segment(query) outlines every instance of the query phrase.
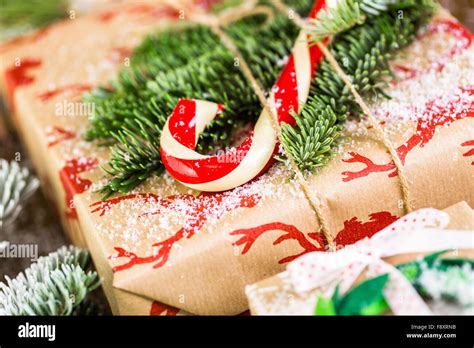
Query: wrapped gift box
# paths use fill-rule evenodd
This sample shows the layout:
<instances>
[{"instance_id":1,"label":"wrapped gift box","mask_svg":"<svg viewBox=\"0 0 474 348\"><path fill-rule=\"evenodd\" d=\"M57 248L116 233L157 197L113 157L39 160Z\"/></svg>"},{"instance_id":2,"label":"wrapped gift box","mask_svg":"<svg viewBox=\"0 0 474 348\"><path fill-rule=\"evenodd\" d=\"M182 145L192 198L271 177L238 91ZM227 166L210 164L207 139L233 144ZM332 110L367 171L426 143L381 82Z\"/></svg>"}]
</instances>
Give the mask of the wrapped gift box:
<instances>
[{"instance_id":1,"label":"wrapped gift box","mask_svg":"<svg viewBox=\"0 0 474 348\"><path fill-rule=\"evenodd\" d=\"M322 291L317 288L303 292L297 292L289 271L285 271L274 276L247 287L246 291L252 315L314 315L318 295ZM450 217L448 228L452 230L460 230L474 231L474 210L465 202L460 202L444 210ZM427 254L421 253L406 253L385 258L384 260L389 263L395 265L415 260ZM474 257L474 249L472 244L471 249L453 250L442 257L463 257L470 258ZM363 281L364 277L363 275L359 277L359 281ZM431 231L435 235L437 230ZM453 234L458 231L452 231Z\"/></svg>"},{"instance_id":2,"label":"wrapped gift box","mask_svg":"<svg viewBox=\"0 0 474 348\"><path fill-rule=\"evenodd\" d=\"M90 249L97 268L104 280L104 289L115 314L176 314L178 310L195 314L239 314L248 308L244 287L281 272L286 263L307 252L352 243L385 227L404 213L400 184L386 149L374 137L372 128L363 122L348 121L346 139L340 146L340 151L322 171L308 180L311 192L319 197L329 230L329 236L323 236L313 210L289 171L278 163L255 181L230 191L212 194L190 191L166 175L151 178L130 194L118 195L101 202L101 195L93 192L107 181L100 167L105 166L109 157L109 149L84 141L81 137L87 122L87 106L79 101L81 93L112 78L145 34L164 26L178 25L176 11L162 5L119 4L103 11L60 23L0 48L3 93L9 104L16 124L34 162L43 184L58 208L71 240ZM442 208L463 200L474 206L472 149L474 145L473 95L474 89L472 35L447 14L441 12L421 35L393 64L398 80L386 90L393 99L375 102L371 107L402 157L414 208L429 207Z\"/></svg>"}]
</instances>

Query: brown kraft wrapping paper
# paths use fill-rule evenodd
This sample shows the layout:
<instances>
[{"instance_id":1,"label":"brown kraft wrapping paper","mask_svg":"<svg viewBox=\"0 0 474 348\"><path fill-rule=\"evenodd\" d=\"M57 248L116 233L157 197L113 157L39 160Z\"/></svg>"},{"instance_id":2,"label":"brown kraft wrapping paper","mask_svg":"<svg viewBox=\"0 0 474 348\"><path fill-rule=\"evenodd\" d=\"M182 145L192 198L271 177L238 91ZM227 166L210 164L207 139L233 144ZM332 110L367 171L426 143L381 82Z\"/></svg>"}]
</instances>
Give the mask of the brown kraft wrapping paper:
<instances>
[{"instance_id":1,"label":"brown kraft wrapping paper","mask_svg":"<svg viewBox=\"0 0 474 348\"><path fill-rule=\"evenodd\" d=\"M246 290L247 296L249 301L250 311L252 315L313 315L318 293L318 288L301 294L296 293L286 271L249 286ZM474 230L474 210L465 202L461 202L451 206L444 210L450 217L449 229L458 230ZM417 253L407 253L385 258L383 259L389 263L395 265L415 260L420 257L427 254ZM474 257L474 249L464 249L450 252L442 257ZM362 274L357 281L361 281L365 278Z\"/></svg>"},{"instance_id":2,"label":"brown kraft wrapping paper","mask_svg":"<svg viewBox=\"0 0 474 348\"><path fill-rule=\"evenodd\" d=\"M248 308L244 287L283 271L286 263L306 252L325 249L330 245L346 245L378 231L405 213L399 182L387 151L373 136L371 127L363 122L347 121L347 138L341 143L338 153L320 173L307 179L311 190L321 201L330 232L327 241L320 232L318 221L300 188L284 165L274 165L268 173L248 184L225 193L209 194L190 191L166 175L152 178L132 193L100 201L100 194L92 193L107 180L99 167L107 165L109 149L81 139L87 120L84 109L67 116L69 105L80 105L80 93L112 78L145 33L167 25L181 25L173 11L161 4L133 10L126 4L111 7L106 11L59 23L14 45L1 46L0 53L3 92L13 111L14 119L46 189L56 205L71 239L75 244L87 246L104 281L104 288L114 314L239 314ZM432 207L441 209L460 201L474 205L472 150L474 146L472 35L445 13L438 16L429 27L393 64L398 80L387 88L392 100L375 101L371 107L402 157L414 208ZM161 13L152 6L161 6Z\"/></svg>"}]
</instances>

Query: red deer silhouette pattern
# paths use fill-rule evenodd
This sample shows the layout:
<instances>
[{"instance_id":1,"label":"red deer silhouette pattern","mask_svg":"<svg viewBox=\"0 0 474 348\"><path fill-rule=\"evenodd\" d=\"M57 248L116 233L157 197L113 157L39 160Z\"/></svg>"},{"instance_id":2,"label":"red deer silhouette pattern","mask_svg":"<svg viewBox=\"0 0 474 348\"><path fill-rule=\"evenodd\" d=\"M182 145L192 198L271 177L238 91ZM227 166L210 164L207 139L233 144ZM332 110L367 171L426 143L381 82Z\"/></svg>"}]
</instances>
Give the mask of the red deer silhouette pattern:
<instances>
[{"instance_id":1,"label":"red deer silhouette pattern","mask_svg":"<svg viewBox=\"0 0 474 348\"><path fill-rule=\"evenodd\" d=\"M461 94L466 93L470 96L474 96L474 86L470 86L465 88L460 88L458 94L454 95L452 100L444 106L439 106L435 100L428 102L423 113L430 116L420 118L417 123L417 127L415 133L403 144L397 148L397 152L403 165L409 153L416 147L423 147L432 140L438 127L447 126L456 121L462 119L469 117L474 117L474 101L464 103L461 111L459 105L464 102L461 99ZM345 171L341 173L343 177L342 181L346 182L370 175L371 173L386 172L390 172L387 176L392 177L397 175L395 164L391 161L383 164L377 164L367 157L355 152L349 152L349 157L343 160L343 162L364 164L364 168L357 171Z\"/></svg>"},{"instance_id":2,"label":"red deer silhouette pattern","mask_svg":"<svg viewBox=\"0 0 474 348\"><path fill-rule=\"evenodd\" d=\"M284 233L273 242L273 245L277 245L284 241L291 240L297 242L302 249L300 253L283 258L279 260L280 264L286 263L292 261L300 256L313 251L322 251L326 250L327 242L321 232L312 232L305 234L293 225L290 225L279 222L273 222L250 228L236 230L230 233L230 235L241 235L243 236L234 243L235 246L245 246L242 250L242 255L246 254L254 244L257 239L265 233L271 231L283 231ZM345 221L343 229L336 235L334 242L338 247L352 244L366 237L370 237L395 221L397 217L385 211L374 213L369 215L369 221L363 222L356 217L350 219ZM319 246L314 245L313 241L317 242Z\"/></svg>"},{"instance_id":3,"label":"red deer silhouette pattern","mask_svg":"<svg viewBox=\"0 0 474 348\"><path fill-rule=\"evenodd\" d=\"M465 157L467 157L474 156L474 140L470 140L461 144L461 146L466 147L471 147L473 148L469 150L462 155ZM470 163L472 164L470 165L474 166L474 161Z\"/></svg>"},{"instance_id":4,"label":"red deer silhouette pattern","mask_svg":"<svg viewBox=\"0 0 474 348\"><path fill-rule=\"evenodd\" d=\"M62 94L67 93L71 94L73 96L77 96L84 92L88 91L92 89L92 85L88 84L76 83L72 83L74 84L69 84L62 86L49 90L37 94L37 96L42 102L46 102L55 97Z\"/></svg>"},{"instance_id":5,"label":"red deer silhouette pattern","mask_svg":"<svg viewBox=\"0 0 474 348\"><path fill-rule=\"evenodd\" d=\"M152 245L154 251L152 255L143 257L119 247L114 248L116 253L109 257L113 259L120 258L125 258L129 261L113 268L114 272L128 269L138 264L154 263L154 268L162 267L167 261L174 245L184 239L189 239L202 229L210 216L209 212L213 212L214 218L220 218L226 213L238 208L253 208L261 199L261 195L253 193L251 194L244 194L236 199L230 191L219 193L209 193L203 192L196 196L189 194L183 194L170 196L163 198L150 193L140 194L133 194L94 203L90 206L94 208L91 213L100 212L100 217L114 205L124 200L137 199L143 199L147 202L153 203L157 205L157 210L153 212L142 214L141 217L145 217L151 215L159 214L163 208L170 207L174 201L178 199L186 204L181 204L175 209L184 209L183 213L187 217L182 226L173 236Z\"/></svg>"},{"instance_id":6,"label":"red deer silhouette pattern","mask_svg":"<svg viewBox=\"0 0 474 348\"><path fill-rule=\"evenodd\" d=\"M77 213L73 203L73 199L75 195L85 192L89 188L92 183L90 180L81 178L78 174L94 169L98 163L97 159L93 158L74 158L67 161L64 167L60 170L59 174L65 193L65 198L67 210L66 215L70 218L77 218Z\"/></svg>"},{"instance_id":7,"label":"red deer silhouette pattern","mask_svg":"<svg viewBox=\"0 0 474 348\"><path fill-rule=\"evenodd\" d=\"M47 142L47 147L49 148L54 146L64 141L75 138L76 134L73 132L67 130L59 126L54 126L46 132Z\"/></svg>"},{"instance_id":8,"label":"red deer silhouette pattern","mask_svg":"<svg viewBox=\"0 0 474 348\"><path fill-rule=\"evenodd\" d=\"M155 301L153 301L150 311L150 316L175 316L179 313L180 309L171 306Z\"/></svg>"},{"instance_id":9,"label":"red deer silhouette pattern","mask_svg":"<svg viewBox=\"0 0 474 348\"><path fill-rule=\"evenodd\" d=\"M140 214L141 218L161 213L163 208L169 208L176 199L187 201L186 214L187 218L183 225L173 236L152 245L154 252L150 255L142 256L120 247L115 247L115 253L111 255L109 259L128 259L125 263L113 267L114 272L130 269L136 265L153 263L153 268L159 268L165 265L175 244L184 239L189 239L202 229L208 219L210 209L218 212L214 218L221 218L225 213L241 207L252 208L261 200L261 196L254 194L244 195L238 199L232 198L230 205L222 203L231 192L219 193L201 193L197 196L184 194L162 197L150 193L132 194L97 202L91 204L92 213L98 213L101 217L114 206L124 201L139 199L143 202L157 204L157 210L149 213ZM277 222L272 222L251 228L239 229L230 232L230 236L236 236L240 237L232 244L237 247L243 246L241 254L247 254L258 239L264 234L270 231L277 231L284 232L272 244L277 245L285 241L293 241L303 249L299 253L285 257L279 260L280 264L289 262L308 252L326 250L327 243L322 233L318 232L305 233L293 225ZM369 221L363 222L355 217L344 222L344 227L337 235L335 242L340 245L350 244L367 236L371 236L393 222L397 218L387 212L379 212L369 215Z\"/></svg>"}]
</instances>

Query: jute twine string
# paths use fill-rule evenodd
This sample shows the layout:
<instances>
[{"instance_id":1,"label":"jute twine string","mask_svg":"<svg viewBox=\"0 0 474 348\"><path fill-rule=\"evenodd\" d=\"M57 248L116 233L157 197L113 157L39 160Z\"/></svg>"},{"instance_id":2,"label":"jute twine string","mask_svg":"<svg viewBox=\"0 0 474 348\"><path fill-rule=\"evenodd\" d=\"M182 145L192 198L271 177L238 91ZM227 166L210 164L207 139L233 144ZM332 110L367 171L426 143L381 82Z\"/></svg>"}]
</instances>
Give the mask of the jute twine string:
<instances>
[{"instance_id":1,"label":"jute twine string","mask_svg":"<svg viewBox=\"0 0 474 348\"><path fill-rule=\"evenodd\" d=\"M410 199L409 184L402 162L394 145L390 140L386 133L363 99L357 91L350 78L342 69L331 52L327 48L326 46L319 42L315 43L323 53L325 57L349 89L354 97L356 102L361 108L363 112L367 117L368 121L375 131L377 136L389 152L389 153L398 173L405 213L410 213L413 209L412 199ZM273 0L275 7L281 12L287 14L291 13L293 21L301 28L305 28L307 24L298 14L287 6L280 0Z\"/></svg>"},{"instance_id":2,"label":"jute twine string","mask_svg":"<svg viewBox=\"0 0 474 348\"><path fill-rule=\"evenodd\" d=\"M262 105L271 116L273 126L280 144L282 144L282 140L281 129L276 112L276 107L273 102L273 98L267 98L264 90L253 74L247 62L233 41L222 29L228 22L229 17L224 14L222 17L218 16L214 23L217 24L209 27L220 37L222 42L235 56L238 60L243 74L250 82L253 89ZM322 210L323 205L318 197L314 193L312 194L307 181L295 162L291 156L287 156L287 165L295 176L296 180L301 188L306 200L315 214L321 228L321 230L327 242L331 241L327 221ZM258 14L247 9L252 5L255 5L256 1L251 0L249 1L244 1L242 5L231 10L235 13L232 19L242 18L249 15ZM267 7L271 12L273 16L273 10Z\"/></svg>"},{"instance_id":3,"label":"jute twine string","mask_svg":"<svg viewBox=\"0 0 474 348\"><path fill-rule=\"evenodd\" d=\"M247 62L234 42L222 29L227 25L246 17L261 14L266 15L268 20L274 16L273 9L267 6L257 6L257 0L244 0L241 5L223 11L216 15L212 15L199 11L187 9L185 4L170 0L169 5L180 11L190 14L189 19L194 23L209 27L221 40L224 45L236 57L243 74L248 79L262 106L271 115L272 123L280 143L282 143L281 128L279 124L275 106L272 102L272 98L267 98L264 90L253 74ZM340 67L331 52L321 43L316 43L330 63L346 84L384 144L389 151L397 169L400 180L405 210L409 212L413 209L409 199L408 182L403 171L403 166L395 148L370 110L356 90L349 78ZM334 242L332 241L328 223L323 212L323 203L316 193L311 190L305 177L291 156L287 156L287 164L289 168L295 175L296 180L302 189L304 195L319 222L320 227L330 250L335 250ZM289 16L301 29L305 30L306 22L294 11L278 0L273 0L273 4L281 12Z\"/></svg>"}]
</instances>

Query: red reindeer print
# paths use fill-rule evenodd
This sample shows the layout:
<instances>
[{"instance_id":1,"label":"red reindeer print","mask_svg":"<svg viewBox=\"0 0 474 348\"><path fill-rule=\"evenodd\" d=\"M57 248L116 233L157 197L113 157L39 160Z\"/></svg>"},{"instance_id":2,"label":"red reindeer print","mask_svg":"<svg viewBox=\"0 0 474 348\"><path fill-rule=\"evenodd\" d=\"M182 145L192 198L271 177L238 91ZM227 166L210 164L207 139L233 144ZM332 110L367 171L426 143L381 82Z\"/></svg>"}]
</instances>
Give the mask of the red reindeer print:
<instances>
[{"instance_id":1,"label":"red reindeer print","mask_svg":"<svg viewBox=\"0 0 474 348\"><path fill-rule=\"evenodd\" d=\"M142 19L147 18L151 19L168 18L179 18L179 12L175 8L168 6L158 5L138 4L131 7L127 12L133 14L140 16L136 19Z\"/></svg>"},{"instance_id":2,"label":"red reindeer print","mask_svg":"<svg viewBox=\"0 0 474 348\"><path fill-rule=\"evenodd\" d=\"M343 159L344 162L349 163L360 163L365 165L365 168L357 172L350 172L346 171L341 174L346 176L342 181L350 181L359 178L367 176L371 173L384 172L389 171L395 168L394 164L392 162L385 164L380 165L376 164L368 158L355 152L349 152L350 157L346 159Z\"/></svg>"},{"instance_id":3,"label":"red reindeer print","mask_svg":"<svg viewBox=\"0 0 474 348\"><path fill-rule=\"evenodd\" d=\"M445 105L441 105L436 101L431 101L426 104L423 116L418 120L416 130L412 136L403 144L397 148L397 153L403 165L409 152L418 146L421 148L431 141L438 127L444 126L448 126L455 121L469 117L474 117L474 100L466 100L462 99L461 94L465 93L471 97L474 95L474 85L467 88L461 88L459 94L455 95L451 101ZM350 163L359 163L364 165L364 168L358 171L346 171L342 172L344 182L346 182L370 175L371 173L386 172L390 172L388 176L391 177L397 176L396 168L393 161L383 164L377 164L367 157L355 152L348 152L349 158L343 159L343 162Z\"/></svg>"},{"instance_id":4,"label":"red reindeer print","mask_svg":"<svg viewBox=\"0 0 474 348\"><path fill-rule=\"evenodd\" d=\"M236 230L230 233L231 236L235 236L242 235L242 237L232 244L235 246L244 246L242 250L242 255L246 254L254 244L257 239L265 233L269 231L283 231L284 233L273 242L273 245L277 245L287 240L292 240L297 242L303 250L298 254L289 256L279 260L280 264L289 262L308 252L325 250L326 243L321 233L315 232L308 233L307 236L301 231L293 225L286 224L281 222L273 222L255 227ZM320 246L317 246L310 241L310 239L317 242Z\"/></svg>"},{"instance_id":5,"label":"red reindeer print","mask_svg":"<svg viewBox=\"0 0 474 348\"><path fill-rule=\"evenodd\" d=\"M46 132L46 136L48 140L47 145L48 148L52 147L64 141L69 140L75 138L76 134L61 127L57 126L54 126L51 128Z\"/></svg>"},{"instance_id":6,"label":"red reindeer print","mask_svg":"<svg viewBox=\"0 0 474 348\"><path fill-rule=\"evenodd\" d=\"M150 316L175 316L179 313L180 309L171 306L155 301L153 301L150 311Z\"/></svg>"},{"instance_id":7,"label":"red reindeer print","mask_svg":"<svg viewBox=\"0 0 474 348\"><path fill-rule=\"evenodd\" d=\"M59 87L54 89L39 93L37 96L42 102L46 102L55 97L59 95L64 93L68 93L73 96L76 96L82 93L91 90L92 86L88 84L74 83Z\"/></svg>"},{"instance_id":8,"label":"red reindeer print","mask_svg":"<svg viewBox=\"0 0 474 348\"><path fill-rule=\"evenodd\" d=\"M121 247L115 247L115 252L109 259L125 258L129 261L113 268L114 272L125 270L139 264L154 263L153 268L159 268L165 265L175 244L183 240L191 238L202 229L210 217L214 219L219 219L226 213L238 208L251 208L258 204L261 199L261 195L257 194L247 194L237 195L231 191L219 193L209 193L203 192L196 196L189 194L183 194L168 196L164 198L149 193L139 194L132 194L95 203L90 206L94 208L93 212L100 212L100 216L102 216L115 205L123 201L128 200L140 199L146 202L155 204L157 207L155 211L142 214L138 217L143 218L162 213L165 208L182 211L187 217L182 226L173 236L152 245L153 249L152 255L142 257Z\"/></svg>"},{"instance_id":9,"label":"red reindeer print","mask_svg":"<svg viewBox=\"0 0 474 348\"><path fill-rule=\"evenodd\" d=\"M100 216L102 216L108 211L115 205L119 204L120 202L129 200L140 199L146 203L152 202L153 203L157 203L162 206L166 206L173 201L169 199L164 199L152 193L138 193L136 194L130 194L102 201L94 202L96 203L91 204L91 207L96 207L90 212L93 213L100 212Z\"/></svg>"},{"instance_id":10,"label":"red reindeer print","mask_svg":"<svg viewBox=\"0 0 474 348\"><path fill-rule=\"evenodd\" d=\"M85 192L89 188L92 183L90 180L81 178L78 174L94 169L99 162L93 158L75 158L66 162L65 166L59 172L61 182L66 194L65 198L67 210L65 215L71 218L77 218L77 213L73 203L73 199L75 195Z\"/></svg>"},{"instance_id":11,"label":"red reindeer print","mask_svg":"<svg viewBox=\"0 0 474 348\"><path fill-rule=\"evenodd\" d=\"M338 246L344 246L352 244L366 237L371 237L375 234L396 221L399 218L386 211L369 214L369 221L365 222L360 221L357 217L353 217L352 219L344 221L344 226L342 230L337 233L334 243Z\"/></svg>"},{"instance_id":12,"label":"red reindeer print","mask_svg":"<svg viewBox=\"0 0 474 348\"><path fill-rule=\"evenodd\" d=\"M279 260L279 264L290 262L299 257L309 252L326 250L327 243L322 233L318 232L307 233L308 239L304 233L294 226L279 222L275 222L262 225L256 227L236 230L230 233L231 236L242 235L242 237L232 244L236 246L245 246L240 253L243 255L250 251L257 239L265 233L271 231L283 231L284 233L272 243L277 245L286 240L292 240L297 242L302 249L300 253L283 258ZM342 230L337 233L334 243L338 246L343 246L352 244L366 237L370 237L397 220L397 217L386 211L381 211L369 215L369 221L365 222L360 221L356 216L344 222L344 226ZM316 241L319 246L314 245L311 240Z\"/></svg>"},{"instance_id":13,"label":"red reindeer print","mask_svg":"<svg viewBox=\"0 0 474 348\"><path fill-rule=\"evenodd\" d=\"M100 13L99 13L97 17L98 21L105 23L109 22L117 16L119 12L117 11L108 10Z\"/></svg>"},{"instance_id":14,"label":"red reindeer print","mask_svg":"<svg viewBox=\"0 0 474 348\"><path fill-rule=\"evenodd\" d=\"M470 140L461 144L461 146L466 147L473 147L473 148L469 150L465 153L464 152L463 157L467 157L474 156L474 140ZM470 163L472 164L470 165L474 166L474 161Z\"/></svg>"},{"instance_id":15,"label":"red reindeer print","mask_svg":"<svg viewBox=\"0 0 474 348\"><path fill-rule=\"evenodd\" d=\"M35 78L31 75L30 70L37 68L41 65L41 60L34 58L21 58L12 66L4 71L5 83L5 87L8 95L8 99L11 107L14 108L14 94L17 88L24 86L29 85L34 82Z\"/></svg>"}]
</instances>

